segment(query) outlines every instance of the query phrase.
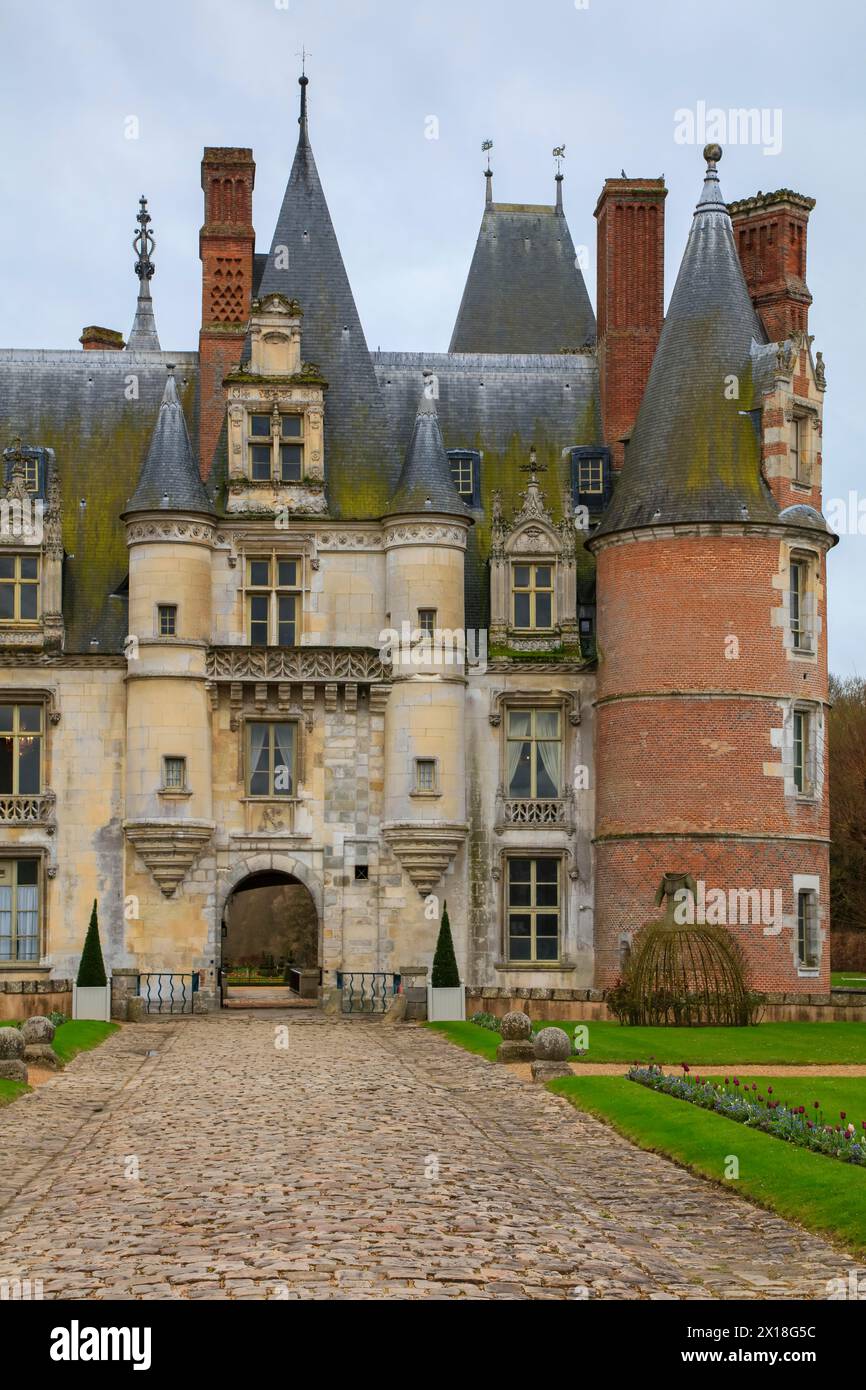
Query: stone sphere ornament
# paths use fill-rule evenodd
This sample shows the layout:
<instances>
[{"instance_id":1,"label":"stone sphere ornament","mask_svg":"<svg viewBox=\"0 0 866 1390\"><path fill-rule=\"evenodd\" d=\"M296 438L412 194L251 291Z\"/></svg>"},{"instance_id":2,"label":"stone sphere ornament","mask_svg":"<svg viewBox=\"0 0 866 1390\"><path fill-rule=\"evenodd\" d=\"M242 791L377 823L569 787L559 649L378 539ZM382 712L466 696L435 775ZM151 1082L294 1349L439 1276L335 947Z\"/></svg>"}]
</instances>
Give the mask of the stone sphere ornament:
<instances>
[{"instance_id":1,"label":"stone sphere ornament","mask_svg":"<svg viewBox=\"0 0 866 1390\"><path fill-rule=\"evenodd\" d=\"M15 1060L20 1059L24 1051L25 1041L21 1031L12 1027L0 1027L0 1060Z\"/></svg>"},{"instance_id":2,"label":"stone sphere ornament","mask_svg":"<svg viewBox=\"0 0 866 1390\"><path fill-rule=\"evenodd\" d=\"M22 1026L21 1032L26 1046L34 1045L49 1044L54 1040L55 1026L49 1018L37 1015L27 1019Z\"/></svg>"},{"instance_id":3,"label":"stone sphere ornament","mask_svg":"<svg viewBox=\"0 0 866 1390\"><path fill-rule=\"evenodd\" d=\"M565 1031L556 1027L548 1027L539 1031L535 1038L534 1047L536 1059L549 1062L560 1062L568 1060L571 1055L571 1040Z\"/></svg>"},{"instance_id":4,"label":"stone sphere ornament","mask_svg":"<svg viewBox=\"0 0 866 1390\"><path fill-rule=\"evenodd\" d=\"M505 1014L501 1021L501 1036L503 1040L514 1041L523 1041L529 1039L531 1032L531 1021L528 1015L520 1011L512 1011Z\"/></svg>"}]
</instances>

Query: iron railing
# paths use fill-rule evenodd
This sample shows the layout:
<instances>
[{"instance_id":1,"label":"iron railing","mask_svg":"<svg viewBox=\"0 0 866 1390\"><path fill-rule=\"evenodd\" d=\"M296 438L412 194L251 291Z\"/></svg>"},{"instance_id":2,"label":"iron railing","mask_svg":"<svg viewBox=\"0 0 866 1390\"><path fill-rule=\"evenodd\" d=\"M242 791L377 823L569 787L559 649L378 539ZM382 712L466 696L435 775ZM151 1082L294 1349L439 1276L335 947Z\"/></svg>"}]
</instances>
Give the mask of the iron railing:
<instances>
[{"instance_id":1,"label":"iron railing","mask_svg":"<svg viewBox=\"0 0 866 1390\"><path fill-rule=\"evenodd\" d=\"M193 1002L199 983L198 972L188 973L166 972L147 972L138 975L138 994L145 999L145 1012L149 1014L190 1014L194 1012Z\"/></svg>"},{"instance_id":2,"label":"iron railing","mask_svg":"<svg viewBox=\"0 0 866 1390\"><path fill-rule=\"evenodd\" d=\"M386 1011L393 997L399 991L400 975L387 972L337 972L337 985L342 991L342 1013L347 1014L380 1014Z\"/></svg>"}]
</instances>

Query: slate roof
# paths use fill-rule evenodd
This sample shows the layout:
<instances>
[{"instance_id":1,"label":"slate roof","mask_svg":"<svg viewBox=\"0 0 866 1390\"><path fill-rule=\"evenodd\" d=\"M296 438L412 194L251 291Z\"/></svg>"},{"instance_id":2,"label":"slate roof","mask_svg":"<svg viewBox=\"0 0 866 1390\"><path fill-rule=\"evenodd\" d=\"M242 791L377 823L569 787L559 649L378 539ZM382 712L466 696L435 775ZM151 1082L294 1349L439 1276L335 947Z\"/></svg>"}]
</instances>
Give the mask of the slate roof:
<instances>
[{"instance_id":1,"label":"slate roof","mask_svg":"<svg viewBox=\"0 0 866 1390\"><path fill-rule=\"evenodd\" d=\"M57 351L0 349L0 442L20 435L24 444L48 447L55 451L63 504L64 582L63 600L67 652L121 652L127 629L127 602L114 596L129 572L125 531L119 519L136 487L165 389L167 363L175 362L178 392L193 438L197 435L197 353L116 351Z\"/></svg>"},{"instance_id":2,"label":"slate roof","mask_svg":"<svg viewBox=\"0 0 866 1390\"><path fill-rule=\"evenodd\" d=\"M529 476L522 469L534 444L540 466L539 479L554 519L562 517L562 493L570 484L569 446L603 443L596 357L593 353L559 355L395 353L381 352L371 354L394 435L402 450L409 448L426 371L432 373L437 393L435 403L445 449L480 450L480 507L471 509L475 522L468 535L466 561L467 626L486 627L489 613L488 567L493 490L500 489L506 520L517 510ZM591 601L594 585L594 561L578 546L578 592L582 601Z\"/></svg>"},{"instance_id":3,"label":"slate roof","mask_svg":"<svg viewBox=\"0 0 866 1390\"><path fill-rule=\"evenodd\" d=\"M324 436L328 500L332 515L365 518L383 515L399 475L401 459L390 434L384 406L310 145L306 115L306 78L301 78L302 110L297 150L258 292L261 298L274 291L299 301L303 310L302 349L303 359L316 364L330 385L326 397ZM288 257L277 255L279 247L288 247ZM278 269L286 258L289 266Z\"/></svg>"},{"instance_id":4,"label":"slate roof","mask_svg":"<svg viewBox=\"0 0 866 1390\"><path fill-rule=\"evenodd\" d=\"M135 491L125 509L127 514L155 510L190 511L215 515L212 502L205 489L193 451L183 410L179 400L173 367L169 366L159 411Z\"/></svg>"},{"instance_id":5,"label":"slate roof","mask_svg":"<svg viewBox=\"0 0 866 1390\"><path fill-rule=\"evenodd\" d=\"M596 341L595 319L565 216L558 206L488 203L483 214L481 226L450 343L450 352L515 353L556 353L564 349L576 349Z\"/></svg>"},{"instance_id":6,"label":"slate roof","mask_svg":"<svg viewBox=\"0 0 866 1390\"><path fill-rule=\"evenodd\" d=\"M676 522L777 521L779 510L761 473L759 423L762 390L767 384L768 354L762 350L767 337L751 302L735 247L730 216L721 194L715 160L710 158L701 194L622 471L610 505L595 536L630 528ZM730 398L730 378L738 379L738 396Z\"/></svg>"},{"instance_id":7,"label":"slate roof","mask_svg":"<svg viewBox=\"0 0 866 1390\"><path fill-rule=\"evenodd\" d=\"M387 510L387 515L392 516L431 512L471 518L471 513L457 492L451 478L449 461L445 451L433 396L426 382L421 394L413 430L396 490Z\"/></svg>"}]
</instances>

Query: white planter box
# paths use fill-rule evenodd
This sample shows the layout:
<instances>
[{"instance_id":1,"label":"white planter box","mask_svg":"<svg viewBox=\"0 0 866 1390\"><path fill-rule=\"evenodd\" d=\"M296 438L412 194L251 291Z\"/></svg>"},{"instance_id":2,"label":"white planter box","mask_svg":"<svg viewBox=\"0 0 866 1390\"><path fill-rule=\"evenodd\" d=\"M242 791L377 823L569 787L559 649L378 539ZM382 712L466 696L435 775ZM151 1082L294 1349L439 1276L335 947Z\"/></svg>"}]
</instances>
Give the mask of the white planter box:
<instances>
[{"instance_id":1,"label":"white planter box","mask_svg":"<svg viewBox=\"0 0 866 1390\"><path fill-rule=\"evenodd\" d=\"M111 986L110 981L104 987L79 987L73 984L73 1019L86 1020L110 1021L111 1007Z\"/></svg>"},{"instance_id":2,"label":"white planter box","mask_svg":"<svg viewBox=\"0 0 866 1390\"><path fill-rule=\"evenodd\" d=\"M463 984L458 987L439 987L427 986L427 1007L428 1021L465 1021L466 1013L466 998Z\"/></svg>"}]
</instances>

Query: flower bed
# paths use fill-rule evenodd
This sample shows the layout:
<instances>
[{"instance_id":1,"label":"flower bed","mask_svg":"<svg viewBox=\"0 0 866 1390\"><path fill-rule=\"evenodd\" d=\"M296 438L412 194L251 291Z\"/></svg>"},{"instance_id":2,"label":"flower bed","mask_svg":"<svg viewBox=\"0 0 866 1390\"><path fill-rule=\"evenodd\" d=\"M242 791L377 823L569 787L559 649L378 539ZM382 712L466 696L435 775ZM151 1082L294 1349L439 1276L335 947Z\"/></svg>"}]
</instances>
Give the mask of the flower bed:
<instances>
[{"instance_id":1,"label":"flower bed","mask_svg":"<svg viewBox=\"0 0 866 1390\"><path fill-rule=\"evenodd\" d=\"M809 1106L784 1104L774 1098L769 1085L766 1097L755 1082L742 1081L736 1076L726 1077L724 1083L714 1083L691 1073L687 1064L682 1064L683 1075L665 1074L658 1065L633 1063L627 1074L629 1080L719 1114L788 1142L847 1162L866 1166L866 1120L860 1121L860 1131L848 1120L846 1111L839 1111L839 1124L827 1122L819 1101L815 1100Z\"/></svg>"}]
</instances>

